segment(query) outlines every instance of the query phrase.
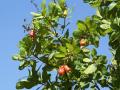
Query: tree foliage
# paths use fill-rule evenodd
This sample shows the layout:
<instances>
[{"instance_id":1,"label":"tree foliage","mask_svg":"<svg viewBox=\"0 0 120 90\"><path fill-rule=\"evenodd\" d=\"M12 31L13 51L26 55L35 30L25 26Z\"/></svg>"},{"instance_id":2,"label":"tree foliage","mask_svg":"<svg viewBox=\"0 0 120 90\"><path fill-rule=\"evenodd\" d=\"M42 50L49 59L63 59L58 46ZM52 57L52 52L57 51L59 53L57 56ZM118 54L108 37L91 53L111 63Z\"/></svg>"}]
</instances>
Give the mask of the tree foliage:
<instances>
[{"instance_id":1,"label":"tree foliage","mask_svg":"<svg viewBox=\"0 0 120 90\"><path fill-rule=\"evenodd\" d=\"M26 79L18 81L16 85L16 89L21 89L25 88L29 89L37 85L40 86L36 89L51 90L72 90L70 89L79 90L84 90L87 88L91 88L91 90L96 90L96 89L100 90L99 86L103 87L107 87L113 90L120 90L120 30L119 32L120 26L120 0L83 0L84 2L89 4L92 7L96 8L96 14L86 18L84 21L80 20L76 21L77 28L78 29L74 30L72 35L70 35L70 29L68 19L70 10L68 4L67 6L67 1L63 0L53 0L47 4L45 0L42 1L40 11L32 12L33 17L29 27L24 26L26 31L28 32L19 43L19 53L13 56L13 60L20 61L19 70L28 69L28 76ZM99 46L99 42L100 38L107 35L109 38L109 45L111 48L111 52L113 56L110 64L106 63L109 61L105 55L99 55L96 50ZM62 65L67 65L71 70L62 75L59 75L58 70ZM96 46L91 50L87 47L90 45ZM82 45L81 43L86 43ZM81 42L82 39L84 42Z\"/></svg>"}]
</instances>

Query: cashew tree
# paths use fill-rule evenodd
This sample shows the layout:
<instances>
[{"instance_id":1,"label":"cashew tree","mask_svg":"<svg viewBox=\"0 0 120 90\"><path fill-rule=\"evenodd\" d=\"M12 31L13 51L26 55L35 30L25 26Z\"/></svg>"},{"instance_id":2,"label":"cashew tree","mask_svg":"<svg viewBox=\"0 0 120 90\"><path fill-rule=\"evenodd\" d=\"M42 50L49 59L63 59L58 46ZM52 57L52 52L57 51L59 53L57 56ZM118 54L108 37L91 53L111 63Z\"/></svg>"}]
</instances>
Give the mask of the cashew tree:
<instances>
[{"instance_id":1,"label":"cashew tree","mask_svg":"<svg viewBox=\"0 0 120 90\"><path fill-rule=\"evenodd\" d=\"M37 90L83 90L87 89L94 90L101 90L103 86L113 90L120 90L120 0L83 0L83 2L88 4L92 7L96 9L96 14L88 17L84 20L77 20L76 25L77 30L71 30L74 32L70 36L70 21L68 21L70 10L70 6L66 3L70 1L64 0L51 0L48 4L47 0L43 0L40 9L36 12L31 12L32 16L32 20L29 26L23 25L24 29L27 34L23 37L23 39L19 41L19 50L17 54L12 57L15 61L20 61L19 70L24 70L22 69L28 70L28 76L23 79L19 80L16 84L16 89L25 89L23 88L30 89L34 87L34 86L38 86ZM97 51L101 37L106 37L104 36L109 36L109 41L110 51L112 54L112 58L108 61L107 56L98 54ZM95 47L91 49L87 47L91 45Z\"/></svg>"}]
</instances>

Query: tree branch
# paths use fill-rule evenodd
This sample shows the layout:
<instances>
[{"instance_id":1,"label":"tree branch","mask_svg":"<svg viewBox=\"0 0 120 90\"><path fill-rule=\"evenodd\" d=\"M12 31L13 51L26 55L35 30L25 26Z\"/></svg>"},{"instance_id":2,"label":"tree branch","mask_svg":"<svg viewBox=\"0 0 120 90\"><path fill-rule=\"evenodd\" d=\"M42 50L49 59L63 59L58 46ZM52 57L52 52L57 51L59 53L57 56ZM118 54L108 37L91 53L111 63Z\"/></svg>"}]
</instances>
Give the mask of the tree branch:
<instances>
[{"instance_id":1,"label":"tree branch","mask_svg":"<svg viewBox=\"0 0 120 90\"><path fill-rule=\"evenodd\" d=\"M95 83L95 87L99 90L100 90L99 85L98 87L97 83Z\"/></svg>"},{"instance_id":2,"label":"tree branch","mask_svg":"<svg viewBox=\"0 0 120 90\"><path fill-rule=\"evenodd\" d=\"M33 4L37 11L39 11L38 5L34 2L34 0L29 1Z\"/></svg>"},{"instance_id":3,"label":"tree branch","mask_svg":"<svg viewBox=\"0 0 120 90\"><path fill-rule=\"evenodd\" d=\"M54 0L54 3L56 3L56 0Z\"/></svg>"}]
</instances>

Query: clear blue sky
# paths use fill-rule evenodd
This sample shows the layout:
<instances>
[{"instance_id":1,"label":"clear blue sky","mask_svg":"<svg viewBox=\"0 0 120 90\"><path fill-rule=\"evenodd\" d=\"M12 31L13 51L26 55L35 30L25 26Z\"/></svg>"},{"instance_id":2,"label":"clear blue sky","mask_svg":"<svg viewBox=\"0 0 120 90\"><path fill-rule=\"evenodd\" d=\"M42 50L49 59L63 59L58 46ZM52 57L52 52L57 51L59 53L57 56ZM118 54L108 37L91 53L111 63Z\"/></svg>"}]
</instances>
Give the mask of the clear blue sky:
<instances>
[{"instance_id":1,"label":"clear blue sky","mask_svg":"<svg viewBox=\"0 0 120 90\"><path fill-rule=\"evenodd\" d=\"M11 56L17 53L18 49L17 47L18 41L24 36L23 27L22 29L23 19L25 18L30 21L32 16L30 14L31 11L35 11L35 10L34 6L30 3L30 0L1 0L0 5L0 90L16 90L15 87L16 83L18 80L20 78L27 75L28 74L24 71L19 71L18 68L19 63L14 61L12 61ZM73 10L72 18L71 20L72 24L72 28L74 29L76 28L75 24L77 19L83 19L87 16L89 16L95 13L95 11L94 9L89 7L87 4L83 4L82 1L83 0L69 0L69 4L74 7ZM100 54L106 54L109 58L110 56L110 54L108 52L108 47L106 42L107 40L107 38L102 38L101 41L100 46L102 46L103 47L98 49L98 50ZM34 90L36 89L32 89L30 90ZM40 1L42 0L37 0ZM47 0L49 1L51 0Z\"/></svg>"}]
</instances>

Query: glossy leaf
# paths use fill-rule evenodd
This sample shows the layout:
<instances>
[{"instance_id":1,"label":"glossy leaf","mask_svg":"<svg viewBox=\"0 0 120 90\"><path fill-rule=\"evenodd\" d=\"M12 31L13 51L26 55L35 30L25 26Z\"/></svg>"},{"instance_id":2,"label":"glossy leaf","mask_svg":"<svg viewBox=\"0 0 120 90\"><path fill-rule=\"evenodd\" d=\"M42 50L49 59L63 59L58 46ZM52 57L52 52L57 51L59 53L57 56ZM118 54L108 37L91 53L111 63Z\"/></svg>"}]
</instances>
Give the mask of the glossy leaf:
<instances>
[{"instance_id":1,"label":"glossy leaf","mask_svg":"<svg viewBox=\"0 0 120 90\"><path fill-rule=\"evenodd\" d=\"M118 3L112 2L109 6L109 10L112 10L117 4Z\"/></svg>"},{"instance_id":2,"label":"glossy leaf","mask_svg":"<svg viewBox=\"0 0 120 90\"><path fill-rule=\"evenodd\" d=\"M19 70L22 70L30 64L30 62L25 60L21 62L20 63Z\"/></svg>"},{"instance_id":3,"label":"glossy leaf","mask_svg":"<svg viewBox=\"0 0 120 90\"><path fill-rule=\"evenodd\" d=\"M97 69L97 67L93 64L92 64L88 66L84 72L86 74L90 74L94 73Z\"/></svg>"},{"instance_id":4,"label":"glossy leaf","mask_svg":"<svg viewBox=\"0 0 120 90\"><path fill-rule=\"evenodd\" d=\"M84 62L88 63L92 61L88 58L84 58L83 61Z\"/></svg>"}]
</instances>

